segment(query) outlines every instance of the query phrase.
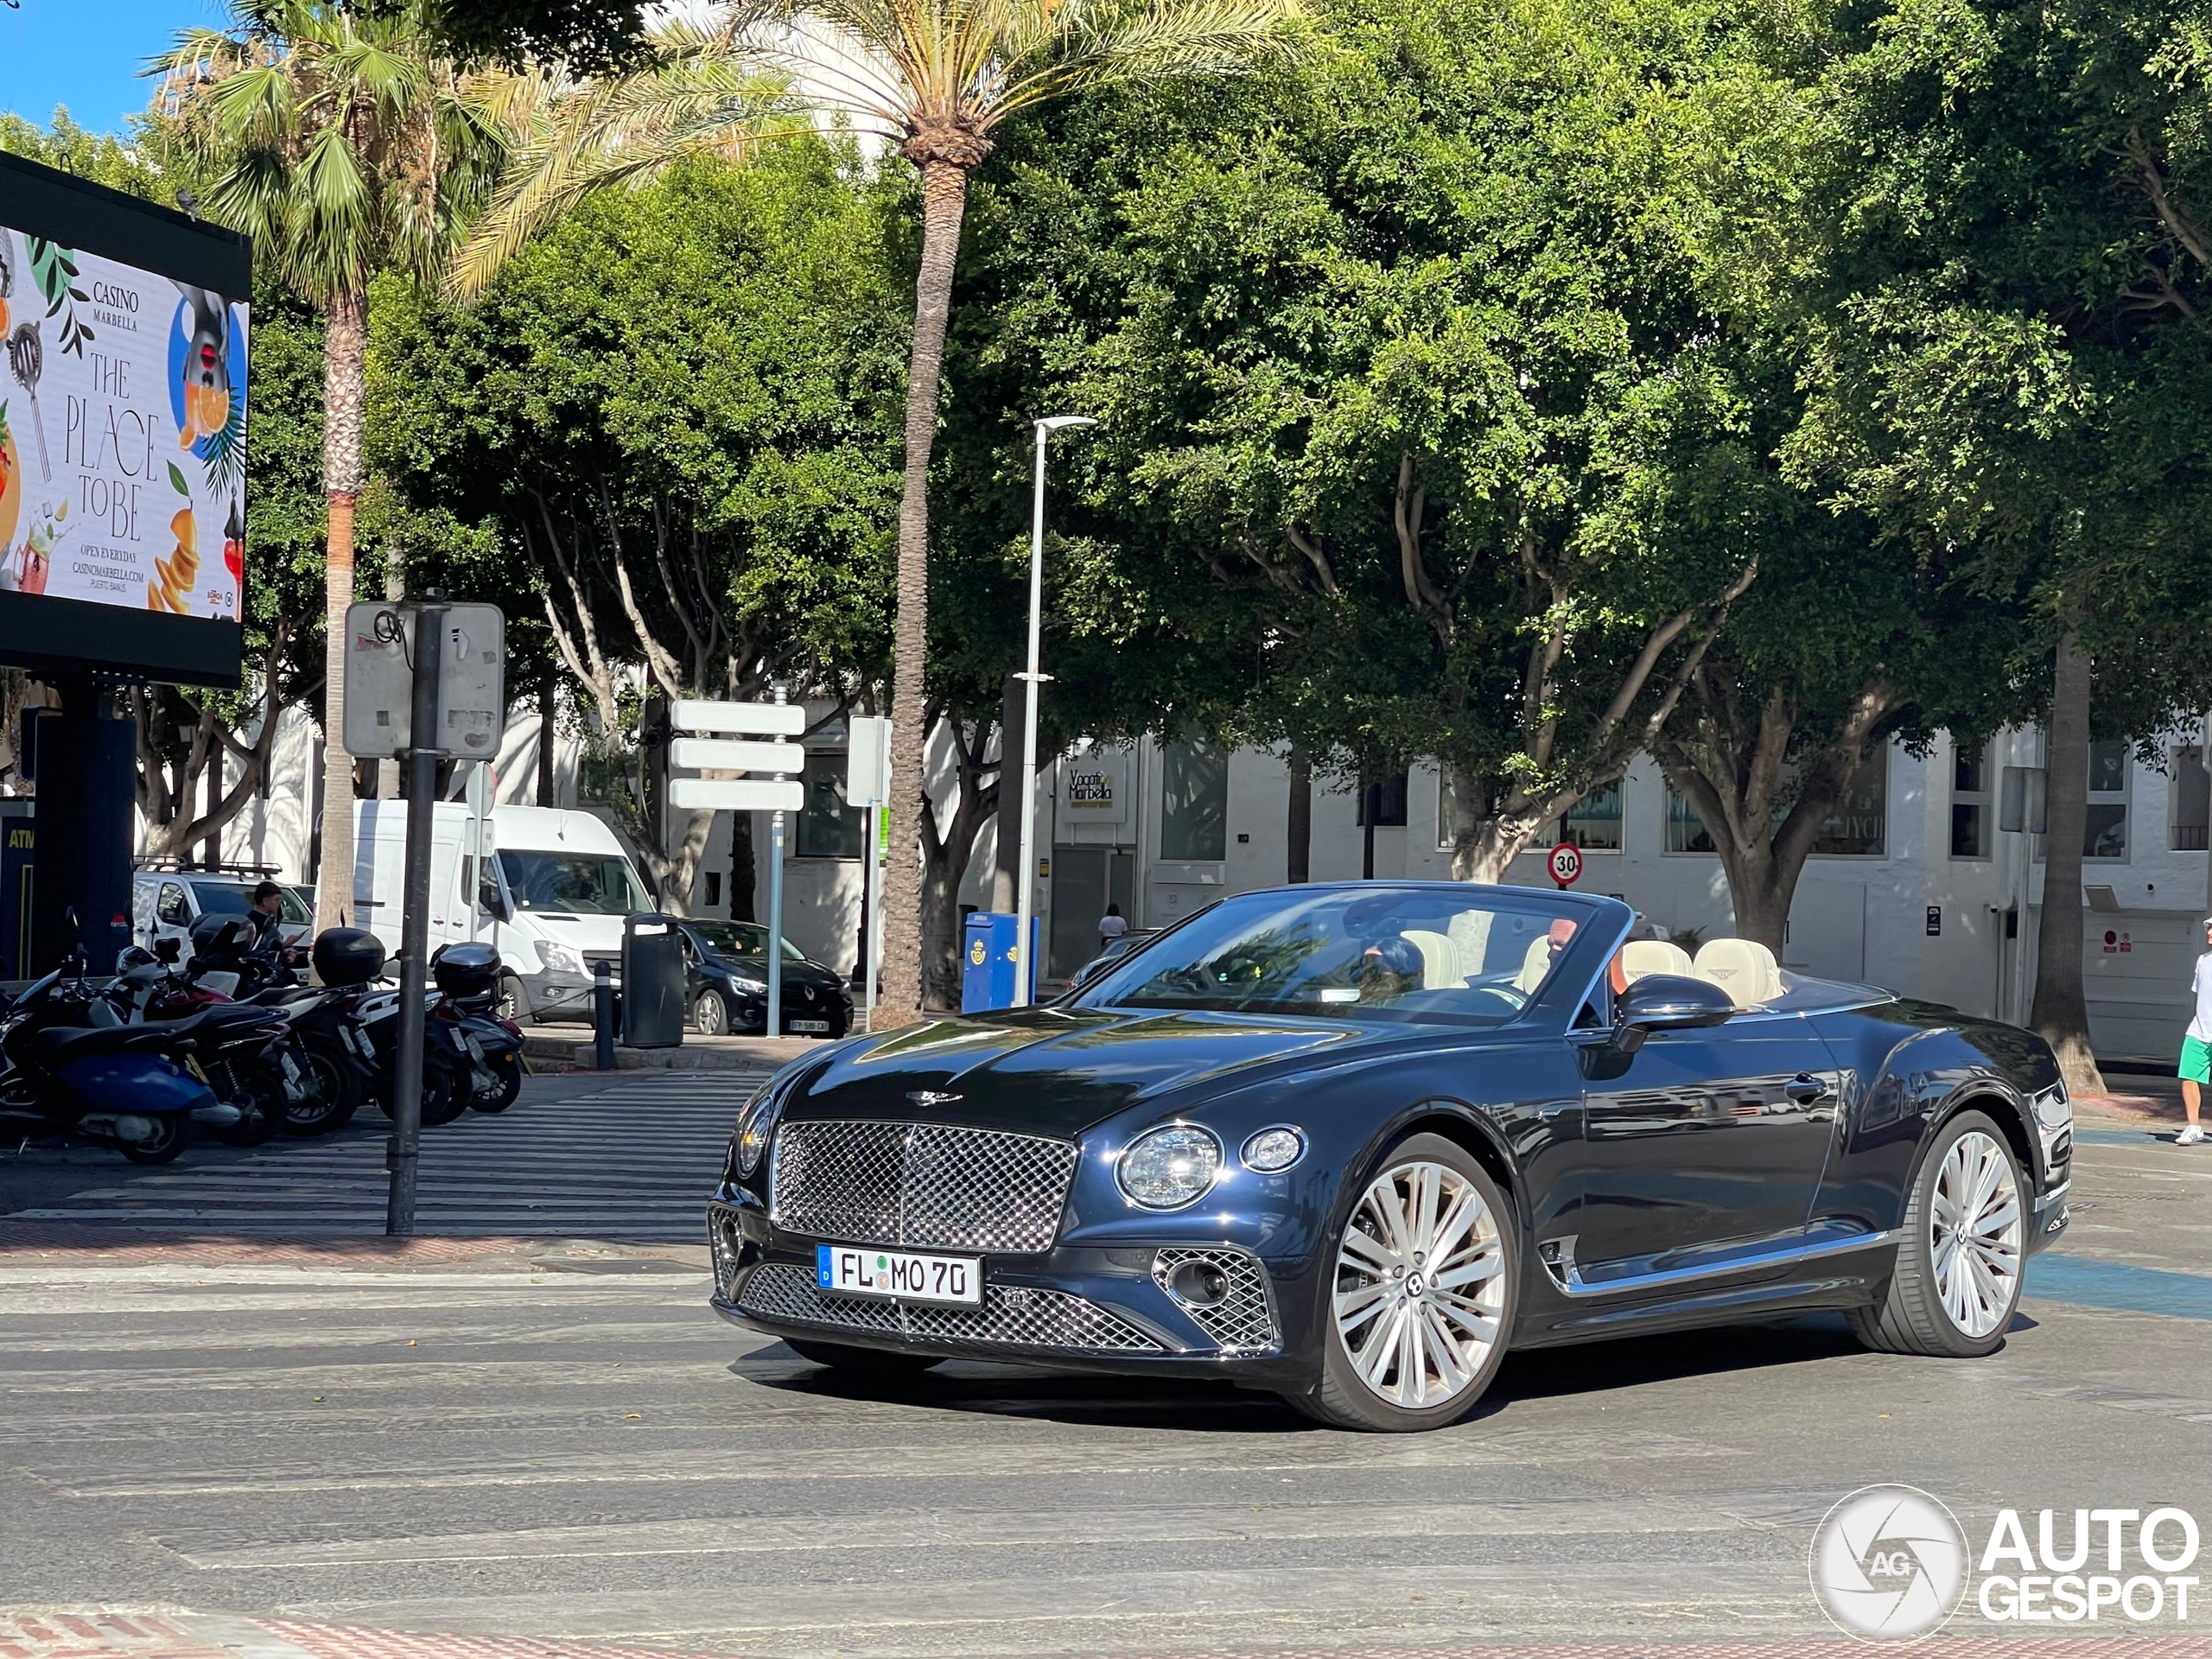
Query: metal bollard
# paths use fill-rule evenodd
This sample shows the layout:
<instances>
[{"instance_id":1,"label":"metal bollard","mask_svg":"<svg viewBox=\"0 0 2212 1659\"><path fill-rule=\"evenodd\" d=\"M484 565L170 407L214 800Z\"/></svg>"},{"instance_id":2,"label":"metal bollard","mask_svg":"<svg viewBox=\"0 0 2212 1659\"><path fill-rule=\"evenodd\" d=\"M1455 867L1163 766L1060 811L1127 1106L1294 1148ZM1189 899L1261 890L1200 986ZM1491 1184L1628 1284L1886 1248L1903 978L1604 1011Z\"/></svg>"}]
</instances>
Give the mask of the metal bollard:
<instances>
[{"instance_id":1,"label":"metal bollard","mask_svg":"<svg viewBox=\"0 0 2212 1659\"><path fill-rule=\"evenodd\" d=\"M610 963L601 958L594 963L593 1011L595 1043L595 1068L601 1071L616 1070L614 1006Z\"/></svg>"}]
</instances>

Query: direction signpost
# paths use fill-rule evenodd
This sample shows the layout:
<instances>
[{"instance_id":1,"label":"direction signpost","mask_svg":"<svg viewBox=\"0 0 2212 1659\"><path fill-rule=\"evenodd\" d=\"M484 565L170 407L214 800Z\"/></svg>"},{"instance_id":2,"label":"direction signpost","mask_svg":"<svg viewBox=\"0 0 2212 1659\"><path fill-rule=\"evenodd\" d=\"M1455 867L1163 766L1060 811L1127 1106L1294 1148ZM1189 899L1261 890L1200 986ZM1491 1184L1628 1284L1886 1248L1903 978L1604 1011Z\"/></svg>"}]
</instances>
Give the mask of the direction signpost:
<instances>
[{"instance_id":1,"label":"direction signpost","mask_svg":"<svg viewBox=\"0 0 2212 1659\"><path fill-rule=\"evenodd\" d=\"M678 736L670 743L672 766L768 775L736 779L687 778L671 780L670 799L676 807L696 810L768 811L772 815L768 940L764 967L766 983L766 1035L780 1035L783 982L782 920L786 814L803 810L804 785L796 775L804 766L804 748L782 740L805 733L804 708L785 702L784 689L778 687L772 704L756 704L688 699L673 700L669 715L675 730L767 736L771 741Z\"/></svg>"}]
</instances>

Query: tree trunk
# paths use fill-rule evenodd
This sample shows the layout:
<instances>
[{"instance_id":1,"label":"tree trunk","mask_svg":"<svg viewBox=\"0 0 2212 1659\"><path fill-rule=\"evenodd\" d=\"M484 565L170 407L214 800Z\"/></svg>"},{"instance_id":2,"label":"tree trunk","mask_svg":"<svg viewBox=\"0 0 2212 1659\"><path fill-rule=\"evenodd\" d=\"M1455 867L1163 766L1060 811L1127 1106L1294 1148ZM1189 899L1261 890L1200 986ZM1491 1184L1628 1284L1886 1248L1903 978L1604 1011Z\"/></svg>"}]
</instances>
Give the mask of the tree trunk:
<instances>
[{"instance_id":1,"label":"tree trunk","mask_svg":"<svg viewBox=\"0 0 2212 1659\"><path fill-rule=\"evenodd\" d=\"M1011 674L1005 682L1001 722L1001 780L996 831L997 842L990 906L996 913L1014 914L1019 906L1020 885L1020 779L1024 773L1023 736L1026 715L1026 682Z\"/></svg>"},{"instance_id":2,"label":"tree trunk","mask_svg":"<svg viewBox=\"0 0 2212 1659\"><path fill-rule=\"evenodd\" d=\"M212 826L201 846L202 861L207 868L216 869L222 866L221 826L218 815L223 795L224 751L219 740L213 748L206 768L207 798L207 820Z\"/></svg>"},{"instance_id":3,"label":"tree trunk","mask_svg":"<svg viewBox=\"0 0 2212 1659\"><path fill-rule=\"evenodd\" d=\"M2049 736L2044 894L2037 941L2037 978L2030 1023L2055 1050L2069 1093L2103 1093L2106 1088L2090 1046L2084 998L2082 858L2086 827L2091 662L2069 626L2056 648Z\"/></svg>"},{"instance_id":4,"label":"tree trunk","mask_svg":"<svg viewBox=\"0 0 2212 1659\"><path fill-rule=\"evenodd\" d=\"M317 931L345 924L353 902L354 769L343 745L346 612L353 597L354 508L362 481L362 449L365 412L365 296L355 291L334 297L326 315L324 476L328 516L326 576L325 756L320 862L315 924Z\"/></svg>"},{"instance_id":5,"label":"tree trunk","mask_svg":"<svg viewBox=\"0 0 2212 1659\"><path fill-rule=\"evenodd\" d=\"M1287 814L1287 882L1299 884L1309 882L1313 798L1311 755L1302 747L1294 743L1288 753L1289 790Z\"/></svg>"},{"instance_id":6,"label":"tree trunk","mask_svg":"<svg viewBox=\"0 0 2212 1659\"><path fill-rule=\"evenodd\" d=\"M921 903L920 831L927 734L925 705L928 588L928 474L938 405L943 352L964 205L967 170L950 162L932 159L923 165L923 232L906 416L903 492L899 525L894 642L893 778L888 855L883 893L884 982L879 1018L887 1027L909 1023L919 1016L921 1003Z\"/></svg>"},{"instance_id":7,"label":"tree trunk","mask_svg":"<svg viewBox=\"0 0 2212 1659\"><path fill-rule=\"evenodd\" d=\"M756 912L757 868L753 836L753 815L747 810L733 814L731 855L729 914L733 920L752 922L759 919Z\"/></svg>"},{"instance_id":8,"label":"tree trunk","mask_svg":"<svg viewBox=\"0 0 2212 1659\"><path fill-rule=\"evenodd\" d=\"M557 696L557 683L555 671L549 664L541 680L537 701L541 724L537 760L537 796L539 807L552 807L556 803L556 731L555 720Z\"/></svg>"}]
</instances>

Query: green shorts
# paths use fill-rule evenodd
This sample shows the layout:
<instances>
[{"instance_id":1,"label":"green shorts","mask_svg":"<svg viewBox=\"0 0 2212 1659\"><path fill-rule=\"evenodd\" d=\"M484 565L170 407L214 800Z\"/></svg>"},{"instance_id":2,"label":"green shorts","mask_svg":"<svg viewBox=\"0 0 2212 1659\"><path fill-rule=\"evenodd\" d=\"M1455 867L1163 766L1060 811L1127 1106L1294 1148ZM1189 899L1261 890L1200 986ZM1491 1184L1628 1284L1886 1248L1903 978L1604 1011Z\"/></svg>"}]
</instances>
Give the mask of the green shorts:
<instances>
[{"instance_id":1,"label":"green shorts","mask_svg":"<svg viewBox=\"0 0 2212 1659\"><path fill-rule=\"evenodd\" d=\"M2180 1078L2202 1084L2212 1084L2212 1046L2194 1037L2185 1035L2182 1046L2177 1071Z\"/></svg>"}]
</instances>

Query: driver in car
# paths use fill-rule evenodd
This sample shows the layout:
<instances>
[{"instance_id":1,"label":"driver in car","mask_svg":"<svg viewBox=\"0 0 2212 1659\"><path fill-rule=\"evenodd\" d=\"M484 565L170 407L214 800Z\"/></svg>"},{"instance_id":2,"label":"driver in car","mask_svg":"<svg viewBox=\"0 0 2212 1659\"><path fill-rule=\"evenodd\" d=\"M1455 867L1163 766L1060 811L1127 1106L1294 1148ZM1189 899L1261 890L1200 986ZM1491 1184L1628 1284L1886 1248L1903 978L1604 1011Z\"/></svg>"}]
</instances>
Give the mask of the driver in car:
<instances>
[{"instance_id":1,"label":"driver in car","mask_svg":"<svg viewBox=\"0 0 2212 1659\"><path fill-rule=\"evenodd\" d=\"M1420 951L1409 940L1394 935L1369 944L1353 970L1352 976L1363 1006L1395 1002L1421 984L1422 960Z\"/></svg>"}]
</instances>

